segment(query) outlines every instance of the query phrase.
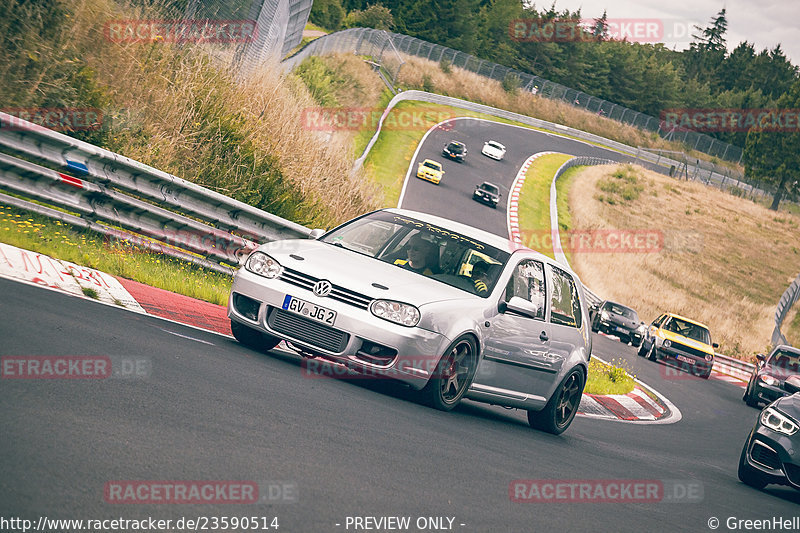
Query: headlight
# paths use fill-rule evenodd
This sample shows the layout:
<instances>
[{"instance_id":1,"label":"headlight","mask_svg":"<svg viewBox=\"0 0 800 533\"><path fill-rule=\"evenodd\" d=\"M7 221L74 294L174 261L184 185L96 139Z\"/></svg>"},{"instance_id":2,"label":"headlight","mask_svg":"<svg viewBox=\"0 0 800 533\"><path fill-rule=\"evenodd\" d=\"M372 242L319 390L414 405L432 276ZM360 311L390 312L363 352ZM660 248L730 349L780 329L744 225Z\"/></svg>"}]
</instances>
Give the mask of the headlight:
<instances>
[{"instance_id":1,"label":"headlight","mask_svg":"<svg viewBox=\"0 0 800 533\"><path fill-rule=\"evenodd\" d=\"M282 268L280 264L273 258L262 252L253 252L245 264L246 269L254 273L265 277L271 279L278 277L280 275Z\"/></svg>"},{"instance_id":2,"label":"headlight","mask_svg":"<svg viewBox=\"0 0 800 533\"><path fill-rule=\"evenodd\" d=\"M708 353L705 357L705 359L707 362L711 362L713 360L713 356L709 354Z\"/></svg>"},{"instance_id":3,"label":"headlight","mask_svg":"<svg viewBox=\"0 0 800 533\"><path fill-rule=\"evenodd\" d=\"M609 320L609 315L607 311L603 310L601 313L601 318L604 320Z\"/></svg>"},{"instance_id":4,"label":"headlight","mask_svg":"<svg viewBox=\"0 0 800 533\"><path fill-rule=\"evenodd\" d=\"M399 302L387 300L374 300L370 307L370 311L377 317L408 327L416 326L420 319L420 311L414 306Z\"/></svg>"},{"instance_id":5,"label":"headlight","mask_svg":"<svg viewBox=\"0 0 800 533\"><path fill-rule=\"evenodd\" d=\"M671 341L669 340L664 340L662 346L665 348L669 348L671 345Z\"/></svg>"},{"instance_id":6,"label":"headlight","mask_svg":"<svg viewBox=\"0 0 800 533\"><path fill-rule=\"evenodd\" d=\"M777 379L770 375L766 374L763 374L759 376L762 381L768 385L776 385L778 381Z\"/></svg>"},{"instance_id":7,"label":"headlight","mask_svg":"<svg viewBox=\"0 0 800 533\"><path fill-rule=\"evenodd\" d=\"M785 435L792 435L797 432L800 427L796 422L781 413L772 407L768 407L760 414L760 423L772 430Z\"/></svg>"},{"instance_id":8,"label":"headlight","mask_svg":"<svg viewBox=\"0 0 800 533\"><path fill-rule=\"evenodd\" d=\"M640 324L637 329L637 330L640 334L644 335L644 334L646 330L646 326L644 324Z\"/></svg>"}]
</instances>

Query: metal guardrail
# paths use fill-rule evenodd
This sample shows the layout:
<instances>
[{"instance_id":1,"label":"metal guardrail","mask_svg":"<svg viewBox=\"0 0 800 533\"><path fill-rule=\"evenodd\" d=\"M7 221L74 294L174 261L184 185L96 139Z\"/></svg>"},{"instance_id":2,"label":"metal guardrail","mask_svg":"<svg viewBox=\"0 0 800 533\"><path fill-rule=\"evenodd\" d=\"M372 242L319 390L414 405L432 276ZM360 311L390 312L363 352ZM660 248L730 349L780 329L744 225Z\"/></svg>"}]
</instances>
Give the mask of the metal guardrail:
<instances>
[{"instance_id":1,"label":"metal guardrail","mask_svg":"<svg viewBox=\"0 0 800 533\"><path fill-rule=\"evenodd\" d=\"M227 273L257 243L290 238L303 238L309 236L310 229L123 156L0 112L0 149L51 164L70 173L65 174L9 154L0 154L0 186L16 194L78 213L87 221L107 223L101 233L121 237L124 229L139 234L129 240L145 243L152 239L165 243L160 251L183 258L192 257L199 263Z\"/></svg>"},{"instance_id":2,"label":"metal guardrail","mask_svg":"<svg viewBox=\"0 0 800 533\"><path fill-rule=\"evenodd\" d=\"M800 298L800 275L790 284L790 285L782 295L777 306L775 316L775 327L771 339L773 346L788 343L786 338L781 331L782 325L790 309Z\"/></svg>"}]
</instances>

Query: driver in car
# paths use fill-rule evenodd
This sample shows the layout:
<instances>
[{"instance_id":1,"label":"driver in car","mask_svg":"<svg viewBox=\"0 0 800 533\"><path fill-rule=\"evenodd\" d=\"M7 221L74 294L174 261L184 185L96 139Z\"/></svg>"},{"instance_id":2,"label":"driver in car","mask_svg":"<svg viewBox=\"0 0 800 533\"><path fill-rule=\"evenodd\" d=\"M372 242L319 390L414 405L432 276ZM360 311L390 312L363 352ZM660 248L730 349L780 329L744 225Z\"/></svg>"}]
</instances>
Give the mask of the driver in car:
<instances>
[{"instance_id":1,"label":"driver in car","mask_svg":"<svg viewBox=\"0 0 800 533\"><path fill-rule=\"evenodd\" d=\"M425 240L419 232L410 238L406 248L407 259L398 259L394 261L394 264L406 269L428 276L433 275L438 268L438 251L436 246L432 242Z\"/></svg>"},{"instance_id":2,"label":"driver in car","mask_svg":"<svg viewBox=\"0 0 800 533\"><path fill-rule=\"evenodd\" d=\"M488 292L488 288L491 282L489 275L488 276L489 264L485 261L482 260L475 263L472 269L471 276L475 290L478 295L484 295Z\"/></svg>"}]
</instances>

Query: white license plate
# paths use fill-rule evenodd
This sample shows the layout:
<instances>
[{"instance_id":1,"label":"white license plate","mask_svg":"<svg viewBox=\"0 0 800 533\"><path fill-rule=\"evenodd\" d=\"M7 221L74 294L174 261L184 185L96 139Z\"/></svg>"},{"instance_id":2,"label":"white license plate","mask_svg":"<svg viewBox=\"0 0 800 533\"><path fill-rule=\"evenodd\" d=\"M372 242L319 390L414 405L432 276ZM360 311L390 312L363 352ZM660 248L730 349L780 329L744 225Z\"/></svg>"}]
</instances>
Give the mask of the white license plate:
<instances>
[{"instance_id":1,"label":"white license plate","mask_svg":"<svg viewBox=\"0 0 800 533\"><path fill-rule=\"evenodd\" d=\"M618 332L627 334L629 332L624 328L620 327L616 327L616 331Z\"/></svg>"},{"instance_id":2,"label":"white license plate","mask_svg":"<svg viewBox=\"0 0 800 533\"><path fill-rule=\"evenodd\" d=\"M676 359L679 361L685 362L686 363L693 364L696 362L692 359L681 355L676 355Z\"/></svg>"},{"instance_id":3,"label":"white license plate","mask_svg":"<svg viewBox=\"0 0 800 533\"><path fill-rule=\"evenodd\" d=\"M326 308L286 294L282 307L283 309L300 315L329 325L333 325L337 314L335 311Z\"/></svg>"}]
</instances>

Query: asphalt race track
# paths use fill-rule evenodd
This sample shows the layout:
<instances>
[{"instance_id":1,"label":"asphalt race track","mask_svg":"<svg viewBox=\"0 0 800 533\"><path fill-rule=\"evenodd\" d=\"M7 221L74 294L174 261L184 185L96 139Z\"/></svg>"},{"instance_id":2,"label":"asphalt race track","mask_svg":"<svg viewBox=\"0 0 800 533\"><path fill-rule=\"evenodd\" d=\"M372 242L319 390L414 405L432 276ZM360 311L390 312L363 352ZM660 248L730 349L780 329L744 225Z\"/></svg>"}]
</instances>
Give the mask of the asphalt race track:
<instances>
[{"instance_id":1,"label":"asphalt race track","mask_svg":"<svg viewBox=\"0 0 800 533\"><path fill-rule=\"evenodd\" d=\"M762 492L740 484L735 474L741 447L759 412L741 402L742 389L723 382L703 380L637 357L633 348L603 336L594 336L594 353L604 359L625 358L640 378L671 400L684 415L675 424L646 424L577 418L566 433L558 437L531 430L522 413L465 401L452 413L439 412L416 403L410 392L389 382L321 377L302 370L299 358L278 352L268 354L252 351L226 337L0 278L0 356L100 356L145 362L144 375L92 380L0 379L0 517L99 519L109 518L254 517L278 517L281 533L368 531L352 526L352 517L411 517L411 531L447 531L448 519L439 527L416 528L418 518L443 517L454 519L450 530L470 532L609 531L709 531L709 518L719 518L722 532L728 519L787 519L800 515L800 492L772 485ZM476 181L491 180L507 188L521 162L535 151L554 150L582 154L602 150L543 134L491 136L508 146L508 159L500 164L479 154L485 133L469 136L457 129L430 134L419 157L435 155L449 138L464 140L471 151L464 165L446 161L442 188L413 178L402 205L419 202L418 208L499 231L505 229L505 213L470 200ZM266 504L108 504L105 486L121 480L250 480L262 486L281 487ZM617 503L583 502L515 503L508 492L514 480L560 481L587 480L656 482L664 488L658 500Z\"/></svg>"}]
</instances>

